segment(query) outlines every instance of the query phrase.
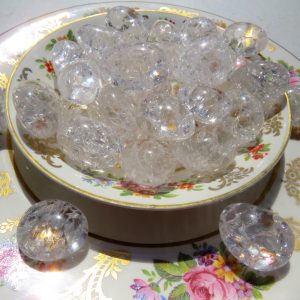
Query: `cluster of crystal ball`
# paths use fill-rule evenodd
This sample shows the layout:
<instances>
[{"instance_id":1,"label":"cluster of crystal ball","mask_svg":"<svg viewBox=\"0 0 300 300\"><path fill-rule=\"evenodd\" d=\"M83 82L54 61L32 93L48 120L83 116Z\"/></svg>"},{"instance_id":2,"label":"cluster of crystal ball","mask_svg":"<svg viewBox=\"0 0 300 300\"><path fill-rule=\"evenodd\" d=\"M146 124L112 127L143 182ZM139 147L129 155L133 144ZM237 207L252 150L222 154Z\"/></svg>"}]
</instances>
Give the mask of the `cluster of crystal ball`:
<instances>
[{"instance_id":1,"label":"cluster of crystal ball","mask_svg":"<svg viewBox=\"0 0 300 300\"><path fill-rule=\"evenodd\" d=\"M58 41L53 48L51 60L56 74L56 91L41 82L26 81L15 89L13 97L19 121L32 136L43 138L56 135L58 145L65 155L67 162L84 170L98 170L108 173L117 168L121 169L126 180L149 186L158 186L172 181L176 169L181 166L189 171L190 176L210 177L225 172L232 165L239 150L254 144L261 131L265 119L277 112L282 100L281 96L288 89L289 73L283 66L262 59L259 54L267 44L267 35L260 27L249 23L233 23L223 33L213 21L203 17L194 17L176 25L166 20L158 20L153 23L131 8L118 6L109 10L106 17L106 25L85 24L75 32L76 42L68 40Z\"/></svg>"}]
</instances>

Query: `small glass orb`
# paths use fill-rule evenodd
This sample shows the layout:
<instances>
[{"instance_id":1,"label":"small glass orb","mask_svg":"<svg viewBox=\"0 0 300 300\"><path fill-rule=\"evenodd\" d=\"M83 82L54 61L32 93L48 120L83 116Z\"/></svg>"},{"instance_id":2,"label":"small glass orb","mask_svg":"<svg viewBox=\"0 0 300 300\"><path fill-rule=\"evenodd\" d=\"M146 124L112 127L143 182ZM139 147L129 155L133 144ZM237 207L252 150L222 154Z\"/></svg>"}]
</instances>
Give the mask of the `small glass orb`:
<instances>
[{"instance_id":1,"label":"small glass orb","mask_svg":"<svg viewBox=\"0 0 300 300\"><path fill-rule=\"evenodd\" d=\"M52 89L44 83L36 81L25 81L20 83L13 93L13 100L18 119L26 131L34 137L43 139L55 135L57 128L57 115L56 108L60 100L58 94Z\"/></svg>"},{"instance_id":2,"label":"small glass orb","mask_svg":"<svg viewBox=\"0 0 300 300\"><path fill-rule=\"evenodd\" d=\"M78 44L81 46L85 54L97 59L101 59L104 51L113 47L117 44L119 37L119 33L115 30L99 25L86 24L81 26L78 31L76 36Z\"/></svg>"},{"instance_id":3,"label":"small glass orb","mask_svg":"<svg viewBox=\"0 0 300 300\"><path fill-rule=\"evenodd\" d=\"M176 163L171 154L170 149L167 144L151 139L145 140L137 140L125 147L121 154L121 164L125 175L125 179L143 185L155 187L169 182L171 176L175 171Z\"/></svg>"},{"instance_id":4,"label":"small glass orb","mask_svg":"<svg viewBox=\"0 0 300 300\"><path fill-rule=\"evenodd\" d=\"M162 20L157 20L152 26L149 35L148 40L152 42L156 42L160 43L165 42L176 42L179 40L178 33L176 26L169 22L170 21Z\"/></svg>"},{"instance_id":5,"label":"small glass orb","mask_svg":"<svg viewBox=\"0 0 300 300\"><path fill-rule=\"evenodd\" d=\"M219 228L221 237L229 252L238 260L250 268L258 271L267 272L273 271L287 264L291 256L294 249L294 234L284 219L269 210L245 203L238 203L227 206L222 212L220 217Z\"/></svg>"},{"instance_id":6,"label":"small glass orb","mask_svg":"<svg viewBox=\"0 0 300 300\"><path fill-rule=\"evenodd\" d=\"M217 124L223 122L223 121L233 109L233 103L230 98L226 97L224 93L217 89L208 87L209 86L198 85L193 91L188 99L187 103L186 103L189 109L193 114L195 118L195 120L205 124Z\"/></svg>"},{"instance_id":7,"label":"small glass orb","mask_svg":"<svg viewBox=\"0 0 300 300\"><path fill-rule=\"evenodd\" d=\"M184 45L187 46L189 45L196 40L205 36L212 35L218 35L218 32L217 27L214 22L209 19L202 17L195 17L184 21L179 31L181 40Z\"/></svg>"},{"instance_id":8,"label":"small glass orb","mask_svg":"<svg viewBox=\"0 0 300 300\"><path fill-rule=\"evenodd\" d=\"M267 34L263 29L258 26L254 24L241 22L237 22L230 25L225 29L224 34L225 41L229 44L234 51L240 55L247 57L251 57L256 55L260 52L266 47L268 40Z\"/></svg>"},{"instance_id":9,"label":"small glass orb","mask_svg":"<svg viewBox=\"0 0 300 300\"><path fill-rule=\"evenodd\" d=\"M139 42L143 42L147 39L148 32L145 26L143 17L137 12L133 9L128 7L122 6L117 6L110 9L106 17L106 22L107 26L111 27L123 33L120 37L120 41L124 43Z\"/></svg>"},{"instance_id":10,"label":"small glass orb","mask_svg":"<svg viewBox=\"0 0 300 300\"><path fill-rule=\"evenodd\" d=\"M123 141L125 141L137 132L140 126L139 125L138 119L140 112L132 99L133 97L120 88L108 85L103 88L100 96L93 103L88 106L88 110L91 117L94 117L101 121L106 127L111 129L115 135L119 137Z\"/></svg>"},{"instance_id":11,"label":"small glass orb","mask_svg":"<svg viewBox=\"0 0 300 300\"><path fill-rule=\"evenodd\" d=\"M99 95L101 91L102 87L102 82L97 66L94 61L88 60L82 60L66 66L58 75L57 80L57 84L58 88L62 95L68 100L74 103L79 104L86 105L92 103Z\"/></svg>"},{"instance_id":12,"label":"small glass orb","mask_svg":"<svg viewBox=\"0 0 300 300\"><path fill-rule=\"evenodd\" d=\"M65 66L66 66L79 60L82 56L82 50L78 44L72 41L68 40L62 40L64 41L60 41L56 42L53 48L51 55L51 59L54 69L57 75Z\"/></svg>"},{"instance_id":13,"label":"small glass orb","mask_svg":"<svg viewBox=\"0 0 300 300\"><path fill-rule=\"evenodd\" d=\"M261 103L254 95L249 93L247 90L239 88L237 85L235 89L227 91L227 97L233 100L233 106L231 112L231 116L237 121L236 132L237 139L236 142L239 148L249 147L255 145L257 137L261 134L261 130L263 126L264 122L264 111L263 107Z\"/></svg>"},{"instance_id":14,"label":"small glass orb","mask_svg":"<svg viewBox=\"0 0 300 300\"><path fill-rule=\"evenodd\" d=\"M57 141L60 148L65 155L65 159L72 165L84 170L97 170L105 172L107 170L115 166L119 159L120 145L118 138L113 135L112 131L104 126L99 120L95 121L91 119L83 114L70 114L70 116L63 115L59 120L59 128L57 134Z\"/></svg>"},{"instance_id":15,"label":"small glass orb","mask_svg":"<svg viewBox=\"0 0 300 300\"><path fill-rule=\"evenodd\" d=\"M167 77L169 73L169 67L166 61L163 51L153 44L133 44L135 45L122 46L114 49L106 54L102 63L102 70L114 85L126 89L149 89L164 81Z\"/></svg>"},{"instance_id":16,"label":"small glass orb","mask_svg":"<svg viewBox=\"0 0 300 300\"><path fill-rule=\"evenodd\" d=\"M44 262L53 262L64 259L67 259L84 249L88 236L88 223L84 214L76 207L70 203L59 200L45 200L31 206L25 213L21 219L17 229L17 240L20 251L26 256L34 260Z\"/></svg>"},{"instance_id":17,"label":"small glass orb","mask_svg":"<svg viewBox=\"0 0 300 300\"><path fill-rule=\"evenodd\" d=\"M295 128L299 128L300 130L300 88L299 86L295 86L290 88L289 88L288 92L287 92L291 108L292 126Z\"/></svg>"},{"instance_id":18,"label":"small glass orb","mask_svg":"<svg viewBox=\"0 0 300 300\"><path fill-rule=\"evenodd\" d=\"M154 131L158 138L165 140L171 140L175 141L188 139L194 134L195 130L195 122L193 116L179 100L178 98L172 96L165 93L157 93L156 95L152 95L143 102L142 109L144 114L146 118L150 121L153 126L155 130Z\"/></svg>"},{"instance_id":19,"label":"small glass orb","mask_svg":"<svg viewBox=\"0 0 300 300\"><path fill-rule=\"evenodd\" d=\"M198 84L198 83L214 87L219 85L226 81L230 73L235 69L236 63L236 56L232 49L215 36L208 35L197 40L185 49L181 55L177 66L176 67L176 77L181 81L189 83Z\"/></svg>"}]
</instances>

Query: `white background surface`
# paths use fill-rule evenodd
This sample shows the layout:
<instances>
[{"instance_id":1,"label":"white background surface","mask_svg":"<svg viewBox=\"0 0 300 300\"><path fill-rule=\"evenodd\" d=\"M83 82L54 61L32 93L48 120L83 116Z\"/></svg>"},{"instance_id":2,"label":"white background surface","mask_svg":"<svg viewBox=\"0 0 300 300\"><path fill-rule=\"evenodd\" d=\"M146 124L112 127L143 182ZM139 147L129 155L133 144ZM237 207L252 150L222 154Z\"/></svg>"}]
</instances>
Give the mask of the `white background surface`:
<instances>
[{"instance_id":1,"label":"white background surface","mask_svg":"<svg viewBox=\"0 0 300 300\"><path fill-rule=\"evenodd\" d=\"M299 58L300 58L300 28L299 24L300 12L300 0L197 0L175 0L157 1L153 0L150 2L163 2L196 8L220 15L238 21L249 21L257 24L264 28L271 39L275 41ZM76 5L91 3L96 1L70 0L0 0L0 33L5 31L14 26L26 21L31 18L60 9Z\"/></svg>"}]
</instances>

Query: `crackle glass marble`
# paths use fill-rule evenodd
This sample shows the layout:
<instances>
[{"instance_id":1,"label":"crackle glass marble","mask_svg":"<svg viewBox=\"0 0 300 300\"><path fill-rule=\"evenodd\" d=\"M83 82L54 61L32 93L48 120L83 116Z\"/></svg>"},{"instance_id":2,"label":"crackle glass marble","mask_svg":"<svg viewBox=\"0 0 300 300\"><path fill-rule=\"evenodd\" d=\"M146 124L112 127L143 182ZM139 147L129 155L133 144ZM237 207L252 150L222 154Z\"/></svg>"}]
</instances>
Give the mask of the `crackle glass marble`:
<instances>
[{"instance_id":1,"label":"crackle glass marble","mask_svg":"<svg viewBox=\"0 0 300 300\"><path fill-rule=\"evenodd\" d=\"M86 24L81 26L78 31L76 36L78 44L81 46L85 54L98 59L101 59L104 51L113 47L117 44L119 37L119 33L115 30L99 25Z\"/></svg>"},{"instance_id":2,"label":"crackle glass marble","mask_svg":"<svg viewBox=\"0 0 300 300\"><path fill-rule=\"evenodd\" d=\"M107 14L106 18L106 22L107 26L111 27L123 33L120 37L120 42L128 43L133 42L144 42L147 38L148 32L145 26L143 17L139 13L133 9L125 6L117 6L110 9Z\"/></svg>"},{"instance_id":3,"label":"crackle glass marble","mask_svg":"<svg viewBox=\"0 0 300 300\"><path fill-rule=\"evenodd\" d=\"M224 93L217 89L208 87L209 86L198 85L193 91L187 100L186 104L191 112L193 113L195 120L205 124L215 124L223 122L224 120L233 109L233 101L224 94Z\"/></svg>"},{"instance_id":4,"label":"crackle glass marble","mask_svg":"<svg viewBox=\"0 0 300 300\"><path fill-rule=\"evenodd\" d=\"M39 202L31 206L25 213L21 219L17 229L17 238L18 246L22 254L34 260L44 262L53 262L71 257L83 250L86 245L88 234L88 223L84 214L75 206L67 202L52 199Z\"/></svg>"},{"instance_id":5,"label":"crackle glass marble","mask_svg":"<svg viewBox=\"0 0 300 300\"><path fill-rule=\"evenodd\" d=\"M195 130L195 122L193 116L183 104L177 98L165 93L158 92L157 94L153 93L152 95L145 99L142 105L142 109L145 117L150 121L153 126L155 130L154 132L157 136L159 138L167 140L184 140L190 138L194 134Z\"/></svg>"},{"instance_id":6,"label":"crackle glass marble","mask_svg":"<svg viewBox=\"0 0 300 300\"><path fill-rule=\"evenodd\" d=\"M119 139L113 134L111 130L106 127L99 121L95 121L82 114L73 114L67 119L64 114L59 120L59 129L57 133L57 141L60 148L63 152L67 161L71 164L82 169L95 169L101 171L106 171L106 170L114 167L118 161L119 157L120 147Z\"/></svg>"},{"instance_id":7,"label":"crackle glass marble","mask_svg":"<svg viewBox=\"0 0 300 300\"><path fill-rule=\"evenodd\" d=\"M61 70L57 77L57 85L61 95L70 101L74 103L85 105L92 103L99 95L101 91L103 83L98 70L97 65L94 61L90 60L83 60L68 65Z\"/></svg>"},{"instance_id":8,"label":"crackle glass marble","mask_svg":"<svg viewBox=\"0 0 300 300\"><path fill-rule=\"evenodd\" d=\"M232 49L215 35L208 35L197 40L186 48L181 55L176 69L176 74L178 78L187 82L195 84L199 83L214 87L224 82L235 68L236 64L236 56Z\"/></svg>"},{"instance_id":9,"label":"crackle glass marble","mask_svg":"<svg viewBox=\"0 0 300 300\"><path fill-rule=\"evenodd\" d=\"M266 47L268 40L267 34L263 29L256 25L251 23L242 22L238 22L230 25L225 29L224 34L225 41L227 42L236 53L245 57L251 57L256 55L260 52Z\"/></svg>"},{"instance_id":10,"label":"crackle glass marble","mask_svg":"<svg viewBox=\"0 0 300 300\"><path fill-rule=\"evenodd\" d=\"M299 86L290 87L287 93L288 95L291 108L292 126L295 128L299 128L300 130L300 88Z\"/></svg>"},{"instance_id":11,"label":"crackle glass marble","mask_svg":"<svg viewBox=\"0 0 300 300\"><path fill-rule=\"evenodd\" d=\"M59 97L57 93L43 82L33 81L25 81L20 83L13 93L13 100L18 119L22 125L33 137L42 138L47 138L54 135L57 129L57 105L59 101Z\"/></svg>"},{"instance_id":12,"label":"crackle glass marble","mask_svg":"<svg viewBox=\"0 0 300 300\"><path fill-rule=\"evenodd\" d=\"M273 271L287 264L291 256L294 249L294 236L286 221L276 214L269 210L245 203L238 203L227 206L222 212L220 217L219 228L221 237L229 252L242 263L254 270L266 272Z\"/></svg>"},{"instance_id":13,"label":"crackle glass marble","mask_svg":"<svg viewBox=\"0 0 300 300\"><path fill-rule=\"evenodd\" d=\"M137 140L125 147L121 154L121 164L125 175L125 179L142 185L151 186L149 187L158 186L167 183L174 172L176 167L176 162L171 154L170 147L166 144L153 139L148 139L146 140Z\"/></svg>"},{"instance_id":14,"label":"crackle glass marble","mask_svg":"<svg viewBox=\"0 0 300 300\"><path fill-rule=\"evenodd\" d=\"M152 26L149 35L148 40L152 42L156 42L160 43L165 42L176 42L179 40L178 31L175 25L168 21L164 20L157 20Z\"/></svg>"},{"instance_id":15,"label":"crackle glass marble","mask_svg":"<svg viewBox=\"0 0 300 300\"><path fill-rule=\"evenodd\" d=\"M54 69L57 74L66 66L78 60L82 57L82 52L83 52L80 46L76 43L72 41L68 40L62 40L64 41L60 41L56 42L53 48L51 55L51 61L53 65Z\"/></svg>"},{"instance_id":16,"label":"crackle glass marble","mask_svg":"<svg viewBox=\"0 0 300 300\"><path fill-rule=\"evenodd\" d=\"M166 79L169 73L169 67L166 61L163 51L153 44L144 43L140 44L135 44L127 46L120 46L107 53L104 57L102 64L102 70L114 85L127 89L149 89L153 87Z\"/></svg>"},{"instance_id":17,"label":"crackle glass marble","mask_svg":"<svg viewBox=\"0 0 300 300\"><path fill-rule=\"evenodd\" d=\"M217 36L218 32L217 27L213 21L204 17L195 17L184 21L180 29L179 28L179 33L181 41L185 46L189 45L196 40L209 35L213 35Z\"/></svg>"}]
</instances>

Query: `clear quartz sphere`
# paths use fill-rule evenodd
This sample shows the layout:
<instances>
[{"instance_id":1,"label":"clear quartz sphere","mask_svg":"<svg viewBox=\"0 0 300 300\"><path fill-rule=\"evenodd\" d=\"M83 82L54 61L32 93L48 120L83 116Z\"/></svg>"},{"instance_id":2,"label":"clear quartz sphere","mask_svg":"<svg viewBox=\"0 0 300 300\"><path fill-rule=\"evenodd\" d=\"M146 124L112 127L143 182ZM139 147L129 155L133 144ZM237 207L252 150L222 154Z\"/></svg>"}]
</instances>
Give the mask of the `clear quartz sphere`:
<instances>
[{"instance_id":1,"label":"clear quartz sphere","mask_svg":"<svg viewBox=\"0 0 300 300\"><path fill-rule=\"evenodd\" d=\"M78 44L82 47L86 55L99 59L102 57L104 51L113 47L117 44L119 37L119 33L115 30L99 25L86 24L81 26L78 31L76 36Z\"/></svg>"},{"instance_id":2,"label":"clear quartz sphere","mask_svg":"<svg viewBox=\"0 0 300 300\"><path fill-rule=\"evenodd\" d=\"M145 99L142 108L144 115L150 122L153 126L155 130L154 132L158 138L166 140L184 140L190 138L194 134L195 130L195 122L193 116L184 105L180 102L178 98L170 95L166 93L162 93L158 92L157 94L153 94L148 98Z\"/></svg>"},{"instance_id":3,"label":"clear quartz sphere","mask_svg":"<svg viewBox=\"0 0 300 300\"><path fill-rule=\"evenodd\" d=\"M68 65L58 74L57 81L57 85L61 95L70 101L74 103L85 105L92 103L99 95L101 91L102 87L102 80L100 76L99 71L94 61L90 60L83 60Z\"/></svg>"},{"instance_id":4,"label":"clear quartz sphere","mask_svg":"<svg viewBox=\"0 0 300 300\"><path fill-rule=\"evenodd\" d=\"M155 187L166 183L169 181L170 177L175 171L176 163L171 154L170 149L167 144L151 139L145 140L137 140L125 147L121 154L121 164L125 175L125 179L141 185L151 186Z\"/></svg>"},{"instance_id":5,"label":"clear quartz sphere","mask_svg":"<svg viewBox=\"0 0 300 300\"><path fill-rule=\"evenodd\" d=\"M166 61L163 51L153 44L145 44L137 44L126 46L120 46L108 52L104 57L102 64L102 70L114 85L127 89L149 89L160 83L166 79L169 73L169 67Z\"/></svg>"},{"instance_id":6,"label":"clear quartz sphere","mask_svg":"<svg viewBox=\"0 0 300 300\"><path fill-rule=\"evenodd\" d=\"M204 17L195 17L184 21L179 31L181 42L186 46L190 45L190 44L196 40L205 36L212 35L218 35L218 32L217 27L213 21Z\"/></svg>"},{"instance_id":7,"label":"clear quartz sphere","mask_svg":"<svg viewBox=\"0 0 300 300\"><path fill-rule=\"evenodd\" d=\"M194 171L195 174L202 177L208 177L212 176L216 173L226 169L230 165L234 163L234 159L236 152L236 147L234 141L235 139L233 129L234 131L234 125L232 122L231 126L212 126L200 124L197 131L190 139L176 143L172 148L174 156L186 169Z\"/></svg>"},{"instance_id":8,"label":"clear quartz sphere","mask_svg":"<svg viewBox=\"0 0 300 300\"><path fill-rule=\"evenodd\" d=\"M51 59L54 69L57 75L65 66L66 66L82 58L82 50L80 46L76 43L72 41L68 40L62 40L64 41L60 41L56 42L53 48L51 55Z\"/></svg>"},{"instance_id":9,"label":"clear quartz sphere","mask_svg":"<svg viewBox=\"0 0 300 300\"><path fill-rule=\"evenodd\" d=\"M106 18L106 22L107 26L111 27L118 31L122 32L120 42L126 43L135 42L144 42L147 37L147 30L145 26L143 17L137 12L133 9L128 7L122 6L117 6L110 9L107 14Z\"/></svg>"},{"instance_id":10,"label":"clear quartz sphere","mask_svg":"<svg viewBox=\"0 0 300 300\"><path fill-rule=\"evenodd\" d=\"M294 249L294 234L284 219L269 210L245 203L236 203L226 207L221 214L219 224L219 229L222 240L230 253L238 260L250 268L258 271L267 272L273 271L287 264L291 256Z\"/></svg>"},{"instance_id":11,"label":"clear quartz sphere","mask_svg":"<svg viewBox=\"0 0 300 300\"><path fill-rule=\"evenodd\" d=\"M156 42L160 43L165 42L176 42L179 40L178 31L175 25L168 21L164 20L157 20L152 26L149 35L148 40L152 42Z\"/></svg>"},{"instance_id":12,"label":"clear quartz sphere","mask_svg":"<svg viewBox=\"0 0 300 300\"><path fill-rule=\"evenodd\" d=\"M44 83L36 81L25 81L20 83L13 93L13 101L17 114L17 118L28 133L34 137L43 139L55 135L57 128L57 105L59 102L59 97L56 92Z\"/></svg>"},{"instance_id":13,"label":"clear quartz sphere","mask_svg":"<svg viewBox=\"0 0 300 300\"><path fill-rule=\"evenodd\" d=\"M114 133L117 136L123 141L125 141L135 134L140 126L138 118L140 113L139 109L130 95L123 90L117 87L106 85L103 89L100 96L88 107L89 114L94 117L101 121L107 127L111 129Z\"/></svg>"},{"instance_id":14,"label":"clear quartz sphere","mask_svg":"<svg viewBox=\"0 0 300 300\"><path fill-rule=\"evenodd\" d=\"M118 138L113 134L111 130L105 127L99 120L95 121L81 113L70 114L67 118L65 113L59 119L59 129L57 135L57 141L60 148L63 152L67 161L74 166L84 170L97 170L105 172L107 170L114 167L118 161L119 158L120 146Z\"/></svg>"},{"instance_id":15,"label":"clear quartz sphere","mask_svg":"<svg viewBox=\"0 0 300 300\"><path fill-rule=\"evenodd\" d=\"M296 86L289 88L288 92L287 92L291 108L291 110L292 124L293 128L299 128L300 130L300 88L299 86Z\"/></svg>"},{"instance_id":16,"label":"clear quartz sphere","mask_svg":"<svg viewBox=\"0 0 300 300\"><path fill-rule=\"evenodd\" d=\"M176 77L181 80L190 84L195 84L199 83L214 87L224 82L235 68L236 64L236 56L231 48L214 35L209 35L197 40L186 48L181 55L177 66L176 67Z\"/></svg>"},{"instance_id":17,"label":"clear quartz sphere","mask_svg":"<svg viewBox=\"0 0 300 300\"><path fill-rule=\"evenodd\" d=\"M18 246L22 254L34 260L44 262L53 262L71 257L83 250L86 245L88 234L88 223L84 214L76 206L64 201L51 199L39 202L31 206L25 213L21 219L17 228L17 238Z\"/></svg>"},{"instance_id":18,"label":"clear quartz sphere","mask_svg":"<svg viewBox=\"0 0 300 300\"><path fill-rule=\"evenodd\" d=\"M217 124L223 122L223 121L233 109L233 101L224 94L224 93L217 89L208 87L209 86L198 85L193 91L188 99L186 103L189 109L193 113L195 120L205 124Z\"/></svg>"},{"instance_id":19,"label":"clear quartz sphere","mask_svg":"<svg viewBox=\"0 0 300 300\"><path fill-rule=\"evenodd\" d=\"M230 25L225 29L224 34L225 41L229 44L234 51L240 55L247 57L251 57L256 55L260 52L266 47L268 40L267 34L263 29L256 25L251 23L242 22L238 22Z\"/></svg>"},{"instance_id":20,"label":"clear quartz sphere","mask_svg":"<svg viewBox=\"0 0 300 300\"><path fill-rule=\"evenodd\" d=\"M239 88L237 85L234 89L227 91L228 98L233 99L233 107L231 111L231 117L235 118L237 122L236 130L236 134L237 138L236 142L239 148L242 148L252 146L256 144L256 138L260 135L264 122L264 112L263 107L261 103L254 95L249 93L247 90Z\"/></svg>"}]
</instances>

